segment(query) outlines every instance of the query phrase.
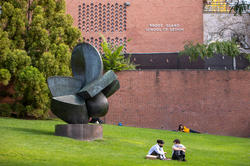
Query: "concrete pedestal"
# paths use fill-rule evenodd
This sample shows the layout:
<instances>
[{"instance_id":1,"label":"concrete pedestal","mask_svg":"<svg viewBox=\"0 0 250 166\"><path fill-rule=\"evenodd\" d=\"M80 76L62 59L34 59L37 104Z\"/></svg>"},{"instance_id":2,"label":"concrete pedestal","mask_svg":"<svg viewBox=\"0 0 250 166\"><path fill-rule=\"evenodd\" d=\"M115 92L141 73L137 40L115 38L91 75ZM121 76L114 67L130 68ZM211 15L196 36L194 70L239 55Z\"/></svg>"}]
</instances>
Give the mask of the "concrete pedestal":
<instances>
[{"instance_id":1,"label":"concrete pedestal","mask_svg":"<svg viewBox=\"0 0 250 166\"><path fill-rule=\"evenodd\" d=\"M103 135L103 130L101 125L94 124L88 125L90 124L68 124L64 125L56 125L55 128L55 134L56 136L60 136L69 137L74 139L83 140L89 141L97 139L102 139Z\"/></svg>"}]
</instances>

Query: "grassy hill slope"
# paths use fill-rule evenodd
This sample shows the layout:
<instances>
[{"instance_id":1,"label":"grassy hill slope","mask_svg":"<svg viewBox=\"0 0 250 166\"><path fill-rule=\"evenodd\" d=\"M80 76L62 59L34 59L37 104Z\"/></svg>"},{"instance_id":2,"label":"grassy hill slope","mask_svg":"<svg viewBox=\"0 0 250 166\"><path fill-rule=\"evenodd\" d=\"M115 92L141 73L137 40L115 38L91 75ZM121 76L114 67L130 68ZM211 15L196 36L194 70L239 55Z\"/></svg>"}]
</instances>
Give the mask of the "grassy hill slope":
<instances>
[{"instance_id":1,"label":"grassy hill slope","mask_svg":"<svg viewBox=\"0 0 250 166\"><path fill-rule=\"evenodd\" d=\"M250 139L224 136L219 136L204 134L189 134L162 130L135 128L131 127L107 125L103 125L104 135L103 140L89 141L80 141L64 137L54 136L54 125L65 123L61 121L24 120L7 118L0 118L0 166L148 166L159 166L166 165L171 166L176 165L203 166L249 166L250 160ZM151 160L148 160L144 158L151 146L155 144L157 139L163 139L165 142L164 150L168 152L166 157L171 157L171 150L173 139L180 138L182 144L187 147L186 156L187 162Z\"/></svg>"}]
</instances>

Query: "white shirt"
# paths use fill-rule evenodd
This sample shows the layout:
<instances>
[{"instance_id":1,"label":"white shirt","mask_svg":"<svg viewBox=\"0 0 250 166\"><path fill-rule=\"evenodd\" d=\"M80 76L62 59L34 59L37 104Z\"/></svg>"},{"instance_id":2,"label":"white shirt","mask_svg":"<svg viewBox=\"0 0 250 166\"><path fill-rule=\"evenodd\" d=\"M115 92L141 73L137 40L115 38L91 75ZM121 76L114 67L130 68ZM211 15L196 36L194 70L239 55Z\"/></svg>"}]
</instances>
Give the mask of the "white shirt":
<instances>
[{"instance_id":1,"label":"white shirt","mask_svg":"<svg viewBox=\"0 0 250 166\"><path fill-rule=\"evenodd\" d=\"M164 159L165 157L165 156L163 148L161 147L157 144L153 146L152 146L148 153L148 155L149 155L153 154L151 153L155 151L157 153L161 155L164 155Z\"/></svg>"},{"instance_id":2,"label":"white shirt","mask_svg":"<svg viewBox=\"0 0 250 166\"><path fill-rule=\"evenodd\" d=\"M186 148L184 145L180 144L174 144L172 147L172 149L177 148ZM171 152L174 153L174 150Z\"/></svg>"},{"instance_id":3,"label":"white shirt","mask_svg":"<svg viewBox=\"0 0 250 166\"><path fill-rule=\"evenodd\" d=\"M171 147L174 148L186 148L184 145L180 144L175 144Z\"/></svg>"}]
</instances>

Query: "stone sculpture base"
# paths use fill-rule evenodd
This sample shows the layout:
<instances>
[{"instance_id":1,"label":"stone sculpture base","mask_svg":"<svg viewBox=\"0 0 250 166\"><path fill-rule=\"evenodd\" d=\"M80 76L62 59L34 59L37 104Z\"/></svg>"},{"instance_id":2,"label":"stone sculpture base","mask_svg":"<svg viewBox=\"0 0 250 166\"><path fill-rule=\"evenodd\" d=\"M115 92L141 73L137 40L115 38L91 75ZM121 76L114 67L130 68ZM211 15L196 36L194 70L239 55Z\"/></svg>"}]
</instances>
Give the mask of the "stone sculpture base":
<instances>
[{"instance_id":1,"label":"stone sculpture base","mask_svg":"<svg viewBox=\"0 0 250 166\"><path fill-rule=\"evenodd\" d=\"M56 125L55 128L55 134L56 136L60 136L69 137L75 139L89 141L98 139L102 139L103 135L103 130L101 125L94 124L88 125L90 124L67 124L65 125Z\"/></svg>"}]
</instances>

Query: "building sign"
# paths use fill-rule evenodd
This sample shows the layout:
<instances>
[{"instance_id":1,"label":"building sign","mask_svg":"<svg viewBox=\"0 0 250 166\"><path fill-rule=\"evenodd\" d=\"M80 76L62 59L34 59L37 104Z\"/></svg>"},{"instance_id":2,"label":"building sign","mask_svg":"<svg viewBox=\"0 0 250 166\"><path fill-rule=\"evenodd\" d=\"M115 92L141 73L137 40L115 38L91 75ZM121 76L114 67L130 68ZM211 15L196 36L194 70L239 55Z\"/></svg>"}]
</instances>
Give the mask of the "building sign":
<instances>
[{"instance_id":1,"label":"building sign","mask_svg":"<svg viewBox=\"0 0 250 166\"><path fill-rule=\"evenodd\" d=\"M184 29L181 24L149 24L145 30L147 32L183 32L184 30Z\"/></svg>"}]
</instances>

